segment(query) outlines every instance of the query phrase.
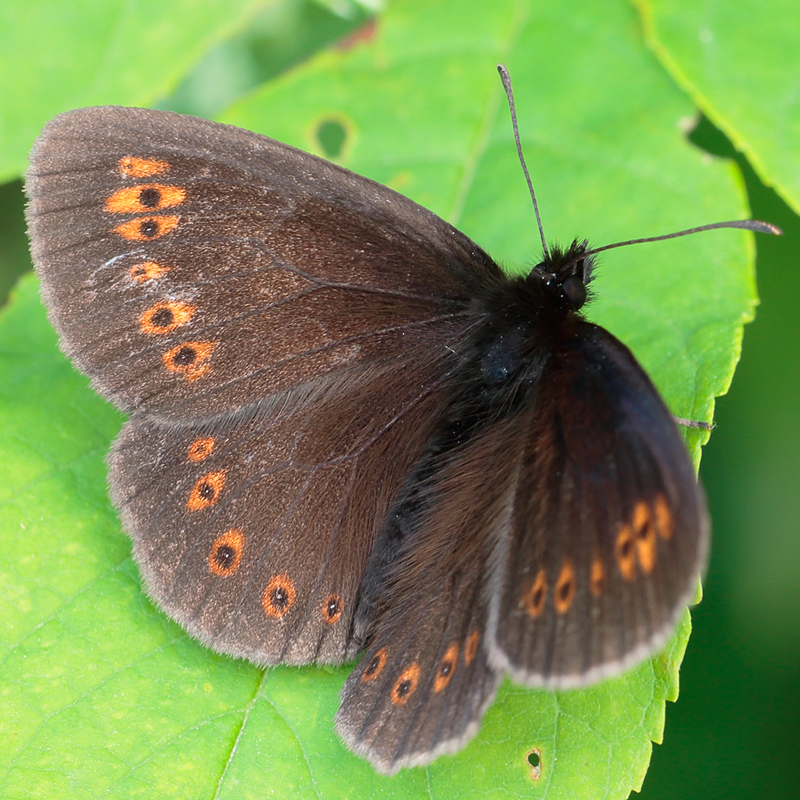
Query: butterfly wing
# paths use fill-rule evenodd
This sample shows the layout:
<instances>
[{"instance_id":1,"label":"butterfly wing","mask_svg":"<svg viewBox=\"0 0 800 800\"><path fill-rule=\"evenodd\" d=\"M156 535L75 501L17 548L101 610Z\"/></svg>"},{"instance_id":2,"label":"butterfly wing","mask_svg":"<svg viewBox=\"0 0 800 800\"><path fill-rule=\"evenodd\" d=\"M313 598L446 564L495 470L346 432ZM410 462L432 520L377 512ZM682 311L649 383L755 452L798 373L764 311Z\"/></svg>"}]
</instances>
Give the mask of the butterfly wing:
<instances>
[{"instance_id":1,"label":"butterfly wing","mask_svg":"<svg viewBox=\"0 0 800 800\"><path fill-rule=\"evenodd\" d=\"M691 601L706 560L709 534L705 504L685 447L671 415L652 384L629 350L601 327L582 322L576 336L555 348L520 421L526 445L519 484L513 498L508 527L496 552L488 641L491 661L497 669L507 669L517 682L563 688L583 685L626 669L660 648L672 632L681 612Z\"/></svg>"},{"instance_id":2,"label":"butterfly wing","mask_svg":"<svg viewBox=\"0 0 800 800\"><path fill-rule=\"evenodd\" d=\"M363 643L352 634L357 591L375 539L389 507L425 444L442 405L442 386L454 364L444 349L442 359L421 365L411 358L362 369L334 389L275 408L178 428L139 418L127 424L112 451L110 478L113 497L133 538L135 556L152 597L193 635L218 650L263 664L325 662L339 663L357 653Z\"/></svg>"},{"instance_id":3,"label":"butterfly wing","mask_svg":"<svg viewBox=\"0 0 800 800\"><path fill-rule=\"evenodd\" d=\"M501 272L477 246L441 219L393 191L308 154L251 132L166 112L108 107L67 112L48 125L34 147L27 184L32 249L46 304L65 351L91 377L96 390L133 415L110 459L112 489L152 597L194 634L217 649L265 663L342 660L359 646L352 624L357 589L379 525L422 448L439 409L462 342L476 322L470 299L473 287L499 278Z\"/></svg>"},{"instance_id":4,"label":"butterfly wing","mask_svg":"<svg viewBox=\"0 0 800 800\"><path fill-rule=\"evenodd\" d=\"M450 426L440 426L431 446L411 477L384 530L366 578L358 614L369 618L371 645L344 685L336 727L350 748L370 760L379 771L390 774L405 766L424 765L442 754L460 749L475 733L504 673L490 665L486 643L492 553L508 522L509 499L517 484L522 449L514 417L488 427L461 446L443 448L442 431Z\"/></svg>"},{"instance_id":5,"label":"butterfly wing","mask_svg":"<svg viewBox=\"0 0 800 800\"><path fill-rule=\"evenodd\" d=\"M471 285L499 275L499 269L474 243L435 215L389 189L325 161L254 133L172 113L102 106L65 113L49 123L33 148L27 182L32 250L45 301L66 353L92 378L95 389L125 410L138 410L175 421L232 412L267 397L358 364L396 355L412 344L439 347L449 322L467 316Z\"/></svg>"}]
</instances>

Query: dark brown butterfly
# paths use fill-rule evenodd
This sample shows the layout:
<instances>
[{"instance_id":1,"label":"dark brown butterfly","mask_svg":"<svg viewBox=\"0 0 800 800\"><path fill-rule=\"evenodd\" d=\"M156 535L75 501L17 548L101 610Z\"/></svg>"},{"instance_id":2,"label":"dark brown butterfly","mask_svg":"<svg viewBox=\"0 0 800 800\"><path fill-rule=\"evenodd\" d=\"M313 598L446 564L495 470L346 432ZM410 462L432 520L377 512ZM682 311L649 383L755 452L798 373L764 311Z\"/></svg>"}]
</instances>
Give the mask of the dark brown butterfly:
<instances>
[{"instance_id":1,"label":"dark brown butterfly","mask_svg":"<svg viewBox=\"0 0 800 800\"><path fill-rule=\"evenodd\" d=\"M625 669L662 645L694 591L709 545L705 504L675 422L643 370L623 343L581 316L594 262L585 242L550 251L527 277L508 278L474 242L429 211L366 178L255 133L166 112L105 106L64 113L46 127L33 149L27 187L32 250L44 299L67 355L91 378L95 389L131 415L110 455L110 485L151 597L194 636L215 649L262 664L343 663L368 650L345 684L336 726L349 747L387 774L455 750L472 737L505 672L526 685L573 687Z\"/></svg>"}]
</instances>

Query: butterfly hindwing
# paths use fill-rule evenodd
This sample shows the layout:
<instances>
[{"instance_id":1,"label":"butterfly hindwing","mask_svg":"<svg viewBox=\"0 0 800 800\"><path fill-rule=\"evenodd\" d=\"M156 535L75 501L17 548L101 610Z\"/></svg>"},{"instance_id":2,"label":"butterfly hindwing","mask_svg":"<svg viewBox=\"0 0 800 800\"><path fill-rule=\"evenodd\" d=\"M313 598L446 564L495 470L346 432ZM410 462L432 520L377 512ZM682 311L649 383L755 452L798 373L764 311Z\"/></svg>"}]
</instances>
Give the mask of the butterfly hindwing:
<instances>
[{"instance_id":1,"label":"butterfly hindwing","mask_svg":"<svg viewBox=\"0 0 800 800\"><path fill-rule=\"evenodd\" d=\"M521 419L525 451L509 524L498 548L490 611L489 642L492 663L523 683L563 688L581 685L620 672L661 647L695 591L708 549L708 523L700 490L676 424L653 385L627 348L603 329L582 321L576 335L555 348Z\"/></svg>"},{"instance_id":2,"label":"butterfly hindwing","mask_svg":"<svg viewBox=\"0 0 800 800\"><path fill-rule=\"evenodd\" d=\"M228 413L318 377L402 352L411 344L436 348L450 327L465 320L470 288L498 267L466 237L428 211L387 188L303 152L251 132L166 112L101 106L60 115L47 126L34 147L27 181L32 249L47 306L66 352L93 381L95 388L125 410L135 409L179 421Z\"/></svg>"},{"instance_id":3,"label":"butterfly hindwing","mask_svg":"<svg viewBox=\"0 0 800 800\"><path fill-rule=\"evenodd\" d=\"M129 422L112 450L110 478L113 498L134 541L134 550L151 596L193 634L216 649L263 663L307 663L314 661L340 662L359 651L352 635L357 590L380 525L414 461L418 459L442 404L442 381L452 367L453 356L443 349L440 360L420 363L410 358L358 371L355 385L332 387L308 397L201 424L176 427L141 418Z\"/></svg>"},{"instance_id":4,"label":"butterfly hindwing","mask_svg":"<svg viewBox=\"0 0 800 800\"><path fill-rule=\"evenodd\" d=\"M365 756L381 771L391 773L403 766L426 764L442 753L458 750L474 735L504 673L490 665L486 643L489 589L494 550L508 520L508 501L516 486L520 448L515 436L516 420L513 415L474 433L464 442L452 435L451 419L446 412L427 452L411 476L382 533L365 582L356 622L371 632L371 646L345 684L336 727L352 750Z\"/></svg>"}]
</instances>

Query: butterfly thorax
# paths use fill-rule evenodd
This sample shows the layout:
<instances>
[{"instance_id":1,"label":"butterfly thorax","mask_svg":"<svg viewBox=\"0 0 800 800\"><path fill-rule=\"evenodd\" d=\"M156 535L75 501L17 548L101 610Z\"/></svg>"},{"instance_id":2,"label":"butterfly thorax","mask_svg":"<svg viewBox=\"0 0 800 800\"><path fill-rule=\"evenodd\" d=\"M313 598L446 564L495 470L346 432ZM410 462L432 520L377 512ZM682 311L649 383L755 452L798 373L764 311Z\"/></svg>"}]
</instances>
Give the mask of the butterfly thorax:
<instances>
[{"instance_id":1,"label":"butterfly thorax","mask_svg":"<svg viewBox=\"0 0 800 800\"><path fill-rule=\"evenodd\" d=\"M511 382L526 384L537 379L549 357L565 342L577 336L584 320L580 310L588 300L587 285L591 280L593 260L582 256L588 248L587 243L575 240L566 250L556 246L524 277L507 278L495 284L482 300L484 323L473 339L473 379L492 388Z\"/></svg>"}]
</instances>

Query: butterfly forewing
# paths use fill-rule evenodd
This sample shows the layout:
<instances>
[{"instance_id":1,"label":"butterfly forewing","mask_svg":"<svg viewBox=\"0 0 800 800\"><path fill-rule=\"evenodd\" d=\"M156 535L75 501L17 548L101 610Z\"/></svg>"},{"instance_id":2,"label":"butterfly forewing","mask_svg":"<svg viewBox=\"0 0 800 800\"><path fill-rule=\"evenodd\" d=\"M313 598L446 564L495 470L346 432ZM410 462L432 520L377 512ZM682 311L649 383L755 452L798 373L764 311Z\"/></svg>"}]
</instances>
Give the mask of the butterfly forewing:
<instances>
[{"instance_id":1,"label":"butterfly forewing","mask_svg":"<svg viewBox=\"0 0 800 800\"><path fill-rule=\"evenodd\" d=\"M228 413L324 375L402 352L412 343L433 348L450 339L449 323L464 321L472 288L497 268L473 243L434 215L388 189L314 157L253 133L165 112L108 107L69 112L49 124L35 146L28 178L29 219L34 257L52 320L62 336L62 347L92 379L96 388L120 406L180 421Z\"/></svg>"},{"instance_id":2,"label":"butterfly forewing","mask_svg":"<svg viewBox=\"0 0 800 800\"><path fill-rule=\"evenodd\" d=\"M706 560L708 528L704 504L684 445L666 406L627 348L601 328L582 322L579 335L555 350L520 421L526 448L509 526L499 545L492 597L489 642L492 662L526 684L560 687L578 686L619 672L658 649L673 630L679 613L690 602Z\"/></svg>"}]
</instances>

